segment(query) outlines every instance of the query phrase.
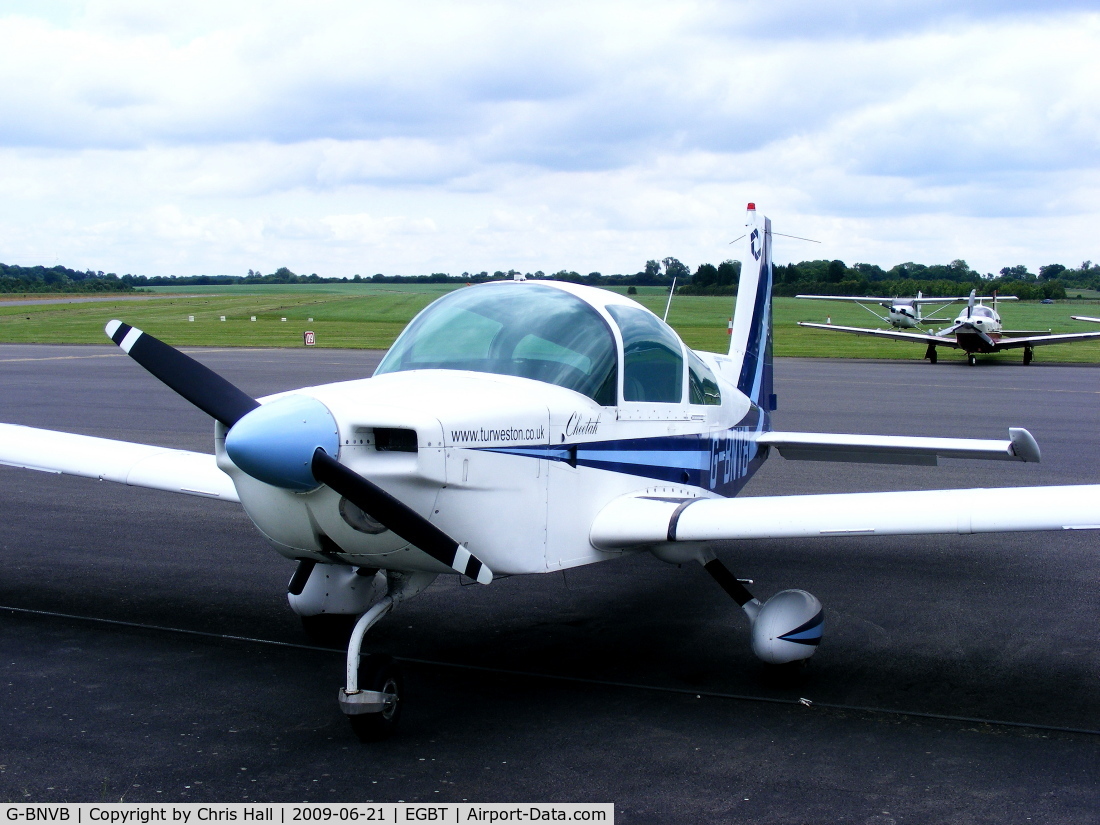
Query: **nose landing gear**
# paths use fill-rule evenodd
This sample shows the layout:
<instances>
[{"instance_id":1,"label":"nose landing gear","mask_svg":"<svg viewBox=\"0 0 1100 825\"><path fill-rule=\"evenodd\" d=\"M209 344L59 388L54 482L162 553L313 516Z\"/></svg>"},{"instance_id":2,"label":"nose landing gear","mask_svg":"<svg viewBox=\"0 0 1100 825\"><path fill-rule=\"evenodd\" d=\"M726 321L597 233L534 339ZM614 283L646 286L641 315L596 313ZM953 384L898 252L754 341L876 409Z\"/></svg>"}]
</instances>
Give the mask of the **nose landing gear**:
<instances>
[{"instance_id":1,"label":"nose landing gear","mask_svg":"<svg viewBox=\"0 0 1100 825\"><path fill-rule=\"evenodd\" d=\"M385 570L387 593L360 616L356 622L347 646L346 683L339 691L337 699L341 710L348 718L353 731L361 741L376 741L387 737L395 731L401 714L403 687L403 677L397 664L389 655L360 656L365 633L401 602L413 597L427 588L436 577L434 573L401 573Z\"/></svg>"}]
</instances>

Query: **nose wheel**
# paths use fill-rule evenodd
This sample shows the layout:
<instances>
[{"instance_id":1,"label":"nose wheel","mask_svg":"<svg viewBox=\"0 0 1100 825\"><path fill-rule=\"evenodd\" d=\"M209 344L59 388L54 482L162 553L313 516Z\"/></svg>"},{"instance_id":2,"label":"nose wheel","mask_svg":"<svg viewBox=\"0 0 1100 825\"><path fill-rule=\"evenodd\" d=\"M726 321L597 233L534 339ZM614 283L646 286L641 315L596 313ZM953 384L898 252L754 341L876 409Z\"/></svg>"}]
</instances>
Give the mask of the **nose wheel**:
<instances>
[{"instance_id":1,"label":"nose wheel","mask_svg":"<svg viewBox=\"0 0 1100 825\"><path fill-rule=\"evenodd\" d=\"M361 691L374 693L381 708L367 712L347 715L351 728L361 742L375 742L389 737L396 729L401 715L404 685L401 669L389 654L376 654L363 659L360 665L358 683Z\"/></svg>"},{"instance_id":2,"label":"nose wheel","mask_svg":"<svg viewBox=\"0 0 1100 825\"><path fill-rule=\"evenodd\" d=\"M977 361L975 353L967 353L967 362L969 366L975 366Z\"/></svg>"}]
</instances>

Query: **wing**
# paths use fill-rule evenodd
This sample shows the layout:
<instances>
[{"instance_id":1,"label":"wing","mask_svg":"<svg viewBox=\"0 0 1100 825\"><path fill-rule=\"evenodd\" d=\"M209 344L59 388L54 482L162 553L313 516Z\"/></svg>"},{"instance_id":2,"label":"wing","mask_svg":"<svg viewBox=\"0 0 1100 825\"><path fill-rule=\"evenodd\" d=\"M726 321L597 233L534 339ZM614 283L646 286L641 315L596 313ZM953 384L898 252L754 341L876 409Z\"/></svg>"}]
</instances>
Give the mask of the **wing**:
<instances>
[{"instance_id":1,"label":"wing","mask_svg":"<svg viewBox=\"0 0 1100 825\"><path fill-rule=\"evenodd\" d=\"M953 297L926 297L912 298L861 296L844 296L799 294L794 297L801 299L822 300L845 302L866 303L872 302L890 304L897 300L904 300L909 303L915 304L946 304L969 301L969 296ZM993 296L975 297L975 301L993 300ZM1001 297L998 301L1017 300L1017 297Z\"/></svg>"},{"instance_id":2,"label":"wing","mask_svg":"<svg viewBox=\"0 0 1100 825\"><path fill-rule=\"evenodd\" d=\"M674 499L640 495L625 496L608 504L595 518L590 535L592 545L605 550L648 547L672 542L699 542L746 539L835 537L840 536L954 534L1100 528L1100 485L947 490L763 497Z\"/></svg>"},{"instance_id":3,"label":"wing","mask_svg":"<svg viewBox=\"0 0 1100 825\"><path fill-rule=\"evenodd\" d=\"M955 458L1007 460L1034 462L1040 461L1040 452L1036 441L1026 429L1010 428L1008 441L976 439L783 432L772 431L761 434L756 440L758 444L776 447L784 459L892 464L936 465L939 457Z\"/></svg>"},{"instance_id":4,"label":"wing","mask_svg":"<svg viewBox=\"0 0 1100 825\"><path fill-rule=\"evenodd\" d=\"M129 485L232 501L240 501L230 477L217 467L214 455L52 431L0 423L0 464L36 470L80 476L118 482Z\"/></svg>"},{"instance_id":5,"label":"wing","mask_svg":"<svg viewBox=\"0 0 1100 825\"><path fill-rule=\"evenodd\" d=\"M895 340L924 343L930 343L940 346L958 348L958 343L953 339L925 333L909 332L851 327L805 322L798 322L798 326L870 336Z\"/></svg>"},{"instance_id":6,"label":"wing","mask_svg":"<svg viewBox=\"0 0 1100 825\"><path fill-rule=\"evenodd\" d=\"M1091 317L1085 316L1071 316L1072 319L1095 323L1100 323L1100 318Z\"/></svg>"},{"instance_id":7,"label":"wing","mask_svg":"<svg viewBox=\"0 0 1100 825\"><path fill-rule=\"evenodd\" d=\"M839 302L866 303L877 303L889 306L895 299L890 297L854 296L808 295L804 294L795 295L795 298L804 299L834 301Z\"/></svg>"},{"instance_id":8,"label":"wing","mask_svg":"<svg viewBox=\"0 0 1100 825\"><path fill-rule=\"evenodd\" d=\"M1002 338L996 341L995 346L996 350L1025 347L1029 347L1100 339L1100 330L1092 332L1049 334L1017 338Z\"/></svg>"}]
</instances>

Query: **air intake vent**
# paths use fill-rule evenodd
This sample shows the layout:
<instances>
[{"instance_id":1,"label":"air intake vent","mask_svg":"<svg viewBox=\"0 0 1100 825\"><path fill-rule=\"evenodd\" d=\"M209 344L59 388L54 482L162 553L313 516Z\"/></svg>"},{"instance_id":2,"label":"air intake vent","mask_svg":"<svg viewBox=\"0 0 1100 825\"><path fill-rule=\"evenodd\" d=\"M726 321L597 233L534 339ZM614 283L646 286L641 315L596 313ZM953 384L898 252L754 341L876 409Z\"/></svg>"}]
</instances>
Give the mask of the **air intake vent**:
<instances>
[{"instance_id":1,"label":"air intake vent","mask_svg":"<svg viewBox=\"0 0 1100 825\"><path fill-rule=\"evenodd\" d=\"M415 430L392 428L375 428L375 446L377 451L387 451L410 452L414 453L418 451L417 435Z\"/></svg>"}]
</instances>

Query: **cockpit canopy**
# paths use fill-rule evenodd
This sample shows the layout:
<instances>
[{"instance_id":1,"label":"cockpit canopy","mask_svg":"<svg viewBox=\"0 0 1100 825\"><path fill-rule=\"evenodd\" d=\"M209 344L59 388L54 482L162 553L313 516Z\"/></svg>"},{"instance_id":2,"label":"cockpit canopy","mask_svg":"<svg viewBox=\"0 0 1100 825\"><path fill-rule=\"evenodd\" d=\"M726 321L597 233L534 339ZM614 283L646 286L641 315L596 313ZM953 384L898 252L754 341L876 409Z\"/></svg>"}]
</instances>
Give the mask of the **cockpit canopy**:
<instances>
[{"instance_id":1,"label":"cockpit canopy","mask_svg":"<svg viewBox=\"0 0 1100 825\"><path fill-rule=\"evenodd\" d=\"M607 319L591 304L567 290L546 285L526 283L521 286L499 284L462 288L432 303L405 330L381 362L375 374L424 369L451 369L517 376L549 383L582 393L603 406L616 405L619 394L619 355L616 337ZM687 354L688 403L696 404L721 404L718 386L706 364L684 347L672 329L639 305L610 301L605 308L618 327L623 343L623 402L684 403L685 350Z\"/></svg>"},{"instance_id":2,"label":"cockpit canopy","mask_svg":"<svg viewBox=\"0 0 1100 825\"><path fill-rule=\"evenodd\" d=\"M537 284L525 284L520 289L505 284L461 289L437 300L412 321L385 357L374 374L420 369L455 369L525 377L575 390L606 406L615 404L617 377L616 341L606 321L592 306L568 292Z\"/></svg>"}]
</instances>

